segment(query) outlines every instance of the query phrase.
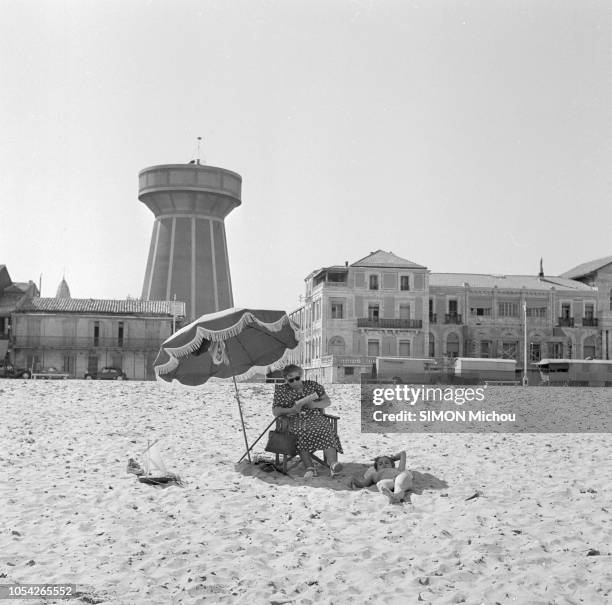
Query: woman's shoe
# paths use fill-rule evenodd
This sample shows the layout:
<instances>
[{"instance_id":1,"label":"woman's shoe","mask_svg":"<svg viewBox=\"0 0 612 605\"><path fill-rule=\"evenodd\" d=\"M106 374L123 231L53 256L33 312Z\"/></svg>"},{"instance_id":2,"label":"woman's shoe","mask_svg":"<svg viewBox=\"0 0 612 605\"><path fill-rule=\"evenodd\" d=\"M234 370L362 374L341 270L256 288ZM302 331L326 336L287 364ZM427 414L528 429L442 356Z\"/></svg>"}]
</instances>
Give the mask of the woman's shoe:
<instances>
[{"instance_id":1,"label":"woman's shoe","mask_svg":"<svg viewBox=\"0 0 612 605\"><path fill-rule=\"evenodd\" d=\"M336 462L331 465L330 470L330 475L332 478L343 470L343 466L340 462Z\"/></svg>"},{"instance_id":2,"label":"woman's shoe","mask_svg":"<svg viewBox=\"0 0 612 605\"><path fill-rule=\"evenodd\" d=\"M313 478L319 476L315 467L308 467L304 475L304 480L307 481L311 480Z\"/></svg>"}]
</instances>

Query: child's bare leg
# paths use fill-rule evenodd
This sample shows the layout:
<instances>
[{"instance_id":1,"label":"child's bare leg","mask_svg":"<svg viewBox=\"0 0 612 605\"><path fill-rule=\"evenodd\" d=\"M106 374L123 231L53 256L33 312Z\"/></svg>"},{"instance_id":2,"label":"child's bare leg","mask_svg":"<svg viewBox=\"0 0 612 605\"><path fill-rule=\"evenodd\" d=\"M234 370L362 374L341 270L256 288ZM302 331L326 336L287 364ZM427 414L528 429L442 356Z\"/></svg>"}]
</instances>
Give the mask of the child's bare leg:
<instances>
[{"instance_id":1,"label":"child's bare leg","mask_svg":"<svg viewBox=\"0 0 612 605\"><path fill-rule=\"evenodd\" d=\"M390 479L384 479L377 482L377 487L380 492L388 498L390 503L392 503L394 498L393 490L394 488L394 480Z\"/></svg>"},{"instance_id":2,"label":"child's bare leg","mask_svg":"<svg viewBox=\"0 0 612 605\"><path fill-rule=\"evenodd\" d=\"M397 502L401 501L405 494L405 492L411 489L413 480L412 473L409 471L404 471L395 478L394 485L394 497Z\"/></svg>"}]
</instances>

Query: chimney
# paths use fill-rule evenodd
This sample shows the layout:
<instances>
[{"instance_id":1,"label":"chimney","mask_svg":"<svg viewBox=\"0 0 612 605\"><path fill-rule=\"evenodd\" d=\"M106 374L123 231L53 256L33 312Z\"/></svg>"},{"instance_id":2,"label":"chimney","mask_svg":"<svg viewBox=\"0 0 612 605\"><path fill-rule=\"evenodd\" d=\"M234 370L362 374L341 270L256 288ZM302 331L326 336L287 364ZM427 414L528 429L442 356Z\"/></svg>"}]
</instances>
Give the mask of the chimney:
<instances>
[{"instance_id":1,"label":"chimney","mask_svg":"<svg viewBox=\"0 0 612 605\"><path fill-rule=\"evenodd\" d=\"M540 262L539 278L543 278L544 277L543 264L543 260L541 257Z\"/></svg>"},{"instance_id":2,"label":"chimney","mask_svg":"<svg viewBox=\"0 0 612 605\"><path fill-rule=\"evenodd\" d=\"M348 267L348 261L345 261L345 267Z\"/></svg>"}]
</instances>

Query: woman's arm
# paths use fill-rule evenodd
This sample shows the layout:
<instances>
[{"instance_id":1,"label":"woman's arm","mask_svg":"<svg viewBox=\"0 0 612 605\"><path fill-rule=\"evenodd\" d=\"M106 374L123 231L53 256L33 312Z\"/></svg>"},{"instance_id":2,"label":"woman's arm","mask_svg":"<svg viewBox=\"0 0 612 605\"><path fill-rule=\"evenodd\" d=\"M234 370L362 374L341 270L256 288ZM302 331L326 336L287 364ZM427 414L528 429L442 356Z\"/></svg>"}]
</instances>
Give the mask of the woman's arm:
<instances>
[{"instance_id":1,"label":"woman's arm","mask_svg":"<svg viewBox=\"0 0 612 605\"><path fill-rule=\"evenodd\" d=\"M294 405L291 407L274 406L272 411L275 418L284 415L295 415L301 412L302 408L304 404L297 400Z\"/></svg>"},{"instance_id":2,"label":"woman's arm","mask_svg":"<svg viewBox=\"0 0 612 605\"><path fill-rule=\"evenodd\" d=\"M323 409L330 406L331 402L327 394L325 394L320 398L313 399L308 403L303 406L311 409L316 408Z\"/></svg>"}]
</instances>

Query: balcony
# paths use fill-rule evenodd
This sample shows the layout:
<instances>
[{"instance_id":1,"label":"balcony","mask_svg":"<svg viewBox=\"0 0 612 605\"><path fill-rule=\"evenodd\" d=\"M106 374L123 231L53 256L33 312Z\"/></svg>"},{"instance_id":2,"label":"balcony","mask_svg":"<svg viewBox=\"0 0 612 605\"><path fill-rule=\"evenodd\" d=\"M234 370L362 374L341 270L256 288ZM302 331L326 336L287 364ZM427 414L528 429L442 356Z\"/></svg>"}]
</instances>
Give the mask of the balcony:
<instances>
[{"instance_id":1,"label":"balcony","mask_svg":"<svg viewBox=\"0 0 612 605\"><path fill-rule=\"evenodd\" d=\"M422 329L422 320L412 319L381 319L359 318L357 320L357 327L362 328L387 329Z\"/></svg>"},{"instance_id":2,"label":"balcony","mask_svg":"<svg viewBox=\"0 0 612 605\"><path fill-rule=\"evenodd\" d=\"M432 323L437 323L437 314L435 313L429 313L429 322Z\"/></svg>"},{"instance_id":3,"label":"balcony","mask_svg":"<svg viewBox=\"0 0 612 605\"><path fill-rule=\"evenodd\" d=\"M462 324L462 315L457 313L454 313L450 314L445 314L445 318L444 323L447 324Z\"/></svg>"},{"instance_id":4,"label":"balcony","mask_svg":"<svg viewBox=\"0 0 612 605\"><path fill-rule=\"evenodd\" d=\"M598 325L598 318L592 317L583 317L582 320L582 325L585 327L597 327Z\"/></svg>"},{"instance_id":5,"label":"balcony","mask_svg":"<svg viewBox=\"0 0 612 605\"><path fill-rule=\"evenodd\" d=\"M329 281L327 282L321 282L327 287L347 287L347 285L348 285L346 281Z\"/></svg>"},{"instance_id":6,"label":"balcony","mask_svg":"<svg viewBox=\"0 0 612 605\"><path fill-rule=\"evenodd\" d=\"M153 338L140 338L96 337L41 336L21 336L13 337L13 344L14 348L45 349L92 349L97 348L127 350L158 350L165 337Z\"/></svg>"},{"instance_id":7,"label":"balcony","mask_svg":"<svg viewBox=\"0 0 612 605\"><path fill-rule=\"evenodd\" d=\"M572 317L559 317L558 320L557 327L574 327L574 318Z\"/></svg>"}]
</instances>

